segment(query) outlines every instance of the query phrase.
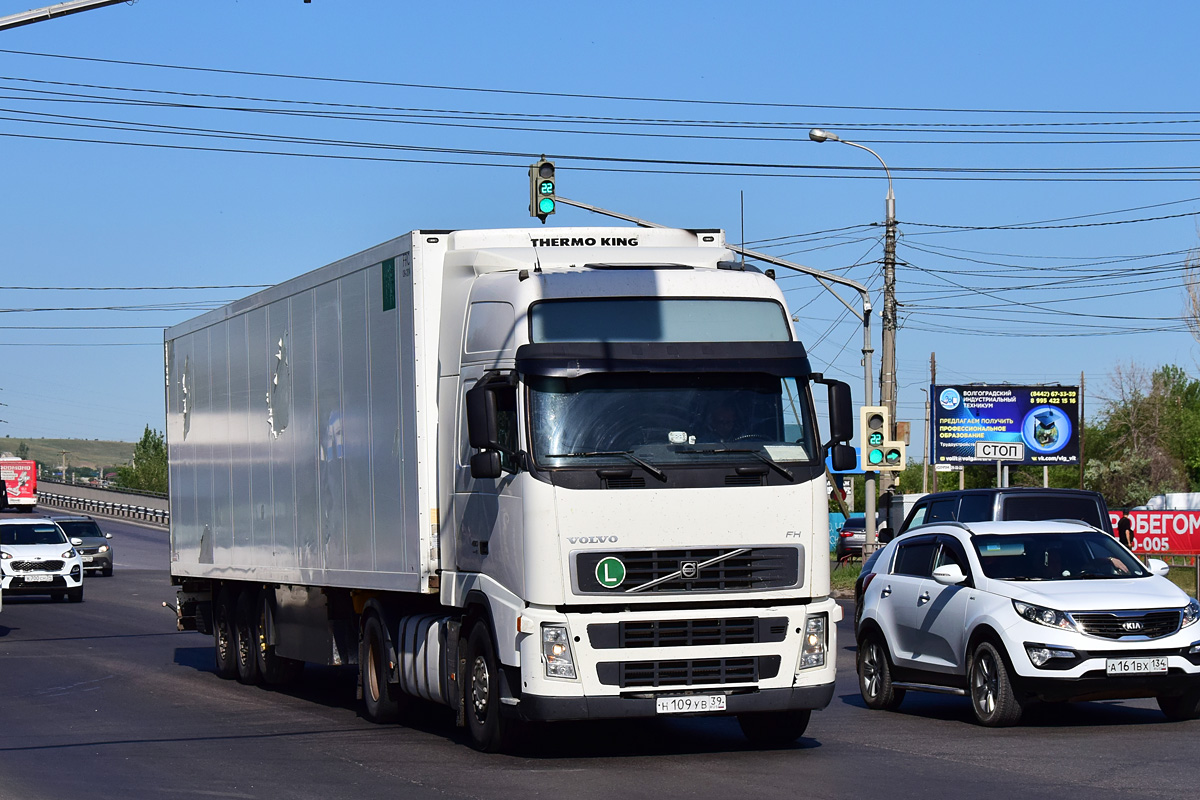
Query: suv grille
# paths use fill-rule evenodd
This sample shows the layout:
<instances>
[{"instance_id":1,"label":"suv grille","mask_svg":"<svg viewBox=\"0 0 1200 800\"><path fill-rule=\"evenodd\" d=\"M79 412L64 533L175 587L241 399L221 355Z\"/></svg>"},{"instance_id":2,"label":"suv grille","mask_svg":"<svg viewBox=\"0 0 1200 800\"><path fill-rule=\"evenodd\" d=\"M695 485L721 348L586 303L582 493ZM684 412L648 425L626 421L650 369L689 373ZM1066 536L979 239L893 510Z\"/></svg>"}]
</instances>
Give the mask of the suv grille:
<instances>
[{"instance_id":1,"label":"suv grille","mask_svg":"<svg viewBox=\"0 0 1200 800\"><path fill-rule=\"evenodd\" d=\"M754 683L761 679L770 679L778 674L781 656L768 656L710 659L599 663L597 667L600 683L606 685L615 685L621 688L651 688L719 684Z\"/></svg>"},{"instance_id":2,"label":"suv grille","mask_svg":"<svg viewBox=\"0 0 1200 800\"><path fill-rule=\"evenodd\" d=\"M700 646L751 644L766 642L782 642L786 637L788 622L787 617L769 618L745 618L630 621L618 623L593 624L588 626L589 641L594 649Z\"/></svg>"},{"instance_id":3,"label":"suv grille","mask_svg":"<svg viewBox=\"0 0 1200 800\"><path fill-rule=\"evenodd\" d=\"M12 567L13 571L30 572L42 571L47 572L56 572L62 570L64 561L59 560L35 562L37 561L12 561Z\"/></svg>"},{"instance_id":4,"label":"suv grille","mask_svg":"<svg viewBox=\"0 0 1200 800\"><path fill-rule=\"evenodd\" d=\"M1120 639L1126 637L1160 638L1175 633L1180 627L1180 610L1166 610L1164 611L1129 612L1071 613L1072 617L1085 633L1094 636L1111 639Z\"/></svg>"},{"instance_id":5,"label":"suv grille","mask_svg":"<svg viewBox=\"0 0 1200 800\"><path fill-rule=\"evenodd\" d=\"M576 553L576 571L579 591L585 593L649 593L660 594L688 592L757 591L797 586L800 572L800 551L793 547L763 547L733 548L719 548ZM619 586L605 588L595 574L600 561L610 557L620 559L625 570L625 578ZM693 577L684 578L681 573L687 563L698 569Z\"/></svg>"}]
</instances>

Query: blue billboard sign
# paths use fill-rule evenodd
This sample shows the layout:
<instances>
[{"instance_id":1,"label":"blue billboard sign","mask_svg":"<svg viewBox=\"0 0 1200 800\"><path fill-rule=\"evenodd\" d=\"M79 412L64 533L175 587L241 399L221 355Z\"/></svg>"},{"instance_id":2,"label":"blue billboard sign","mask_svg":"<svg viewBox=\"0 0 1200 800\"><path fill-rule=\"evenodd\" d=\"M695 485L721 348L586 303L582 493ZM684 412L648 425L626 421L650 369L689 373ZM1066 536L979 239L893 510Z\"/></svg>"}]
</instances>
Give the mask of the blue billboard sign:
<instances>
[{"instance_id":1,"label":"blue billboard sign","mask_svg":"<svg viewBox=\"0 0 1200 800\"><path fill-rule=\"evenodd\" d=\"M936 464L990 463L998 460L990 454L1001 453L1003 459L1012 463L1038 465L1077 464L1079 460L1078 386L1023 386L971 384L932 386L929 394L933 398L931 420L932 461Z\"/></svg>"}]
</instances>

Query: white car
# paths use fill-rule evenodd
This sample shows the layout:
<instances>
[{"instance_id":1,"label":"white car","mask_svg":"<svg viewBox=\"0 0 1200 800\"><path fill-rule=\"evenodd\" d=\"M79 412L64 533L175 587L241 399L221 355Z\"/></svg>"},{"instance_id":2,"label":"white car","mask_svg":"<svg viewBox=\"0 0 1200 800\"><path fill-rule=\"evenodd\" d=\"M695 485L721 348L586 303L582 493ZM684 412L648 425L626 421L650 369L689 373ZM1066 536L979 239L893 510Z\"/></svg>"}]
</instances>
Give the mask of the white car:
<instances>
[{"instance_id":1,"label":"white car","mask_svg":"<svg viewBox=\"0 0 1200 800\"><path fill-rule=\"evenodd\" d=\"M1200 605L1164 577L1169 566L1154 558L1143 564L1111 535L1082 523L1010 521L969 523L945 522L918 527L888 544L864 579L862 618L858 630L857 668L861 694L869 708L896 709L909 689L969 695L976 719L985 726L1015 725L1028 702L1153 697L1172 721L1200 717Z\"/></svg>"},{"instance_id":2,"label":"white car","mask_svg":"<svg viewBox=\"0 0 1200 800\"><path fill-rule=\"evenodd\" d=\"M55 599L66 598L73 602L81 602L83 598L83 566L81 557L58 524L46 519L2 519L0 523L0 590L9 595L24 594L46 594Z\"/></svg>"}]
</instances>

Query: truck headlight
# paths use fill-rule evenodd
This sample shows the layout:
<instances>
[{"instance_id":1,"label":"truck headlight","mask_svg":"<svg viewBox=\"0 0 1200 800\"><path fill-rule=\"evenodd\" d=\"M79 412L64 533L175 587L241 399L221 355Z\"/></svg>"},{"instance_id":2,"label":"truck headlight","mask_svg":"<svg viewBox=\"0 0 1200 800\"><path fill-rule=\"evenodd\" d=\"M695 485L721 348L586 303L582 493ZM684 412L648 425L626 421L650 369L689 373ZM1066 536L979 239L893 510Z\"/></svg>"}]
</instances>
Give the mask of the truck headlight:
<instances>
[{"instance_id":1,"label":"truck headlight","mask_svg":"<svg viewBox=\"0 0 1200 800\"><path fill-rule=\"evenodd\" d=\"M827 643L826 637L827 621L827 615L823 613L807 617L804 632L804 636L800 658L799 668L800 670L825 666Z\"/></svg>"},{"instance_id":2,"label":"truck headlight","mask_svg":"<svg viewBox=\"0 0 1200 800\"><path fill-rule=\"evenodd\" d=\"M572 679L576 678L576 673L570 641L569 631L565 625L542 624L543 656L546 677L568 678Z\"/></svg>"},{"instance_id":3,"label":"truck headlight","mask_svg":"<svg viewBox=\"0 0 1200 800\"><path fill-rule=\"evenodd\" d=\"M1057 629L1075 631L1076 627L1068 615L1064 612L1029 604L1014 600L1013 605L1015 610L1022 618L1034 623Z\"/></svg>"},{"instance_id":4,"label":"truck headlight","mask_svg":"<svg viewBox=\"0 0 1200 800\"><path fill-rule=\"evenodd\" d=\"M1181 618L1181 627L1187 627L1197 622L1200 617L1200 603L1193 597L1183 611Z\"/></svg>"}]
</instances>

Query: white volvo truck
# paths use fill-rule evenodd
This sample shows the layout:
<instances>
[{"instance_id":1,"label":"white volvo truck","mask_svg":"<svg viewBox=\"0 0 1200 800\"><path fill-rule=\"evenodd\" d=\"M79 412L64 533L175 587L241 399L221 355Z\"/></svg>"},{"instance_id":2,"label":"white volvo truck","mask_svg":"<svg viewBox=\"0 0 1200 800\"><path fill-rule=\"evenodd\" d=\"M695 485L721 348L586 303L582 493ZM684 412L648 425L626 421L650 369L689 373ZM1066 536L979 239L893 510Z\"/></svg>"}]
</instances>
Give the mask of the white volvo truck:
<instances>
[{"instance_id":1,"label":"white volvo truck","mask_svg":"<svg viewBox=\"0 0 1200 800\"><path fill-rule=\"evenodd\" d=\"M813 373L772 276L735 262L720 230L560 228L535 230L414 231L174 327L165 336L171 515L171 573L178 588L178 628L212 633L218 674L252 684L290 681L303 663L357 665L366 714L375 721L401 720L414 698L450 705L481 750L503 748L515 722L730 713L757 742L794 740L834 693L837 605L830 597L825 453L853 462L849 387ZM827 383L831 435L823 442L814 413L811 383Z\"/></svg>"}]
</instances>

